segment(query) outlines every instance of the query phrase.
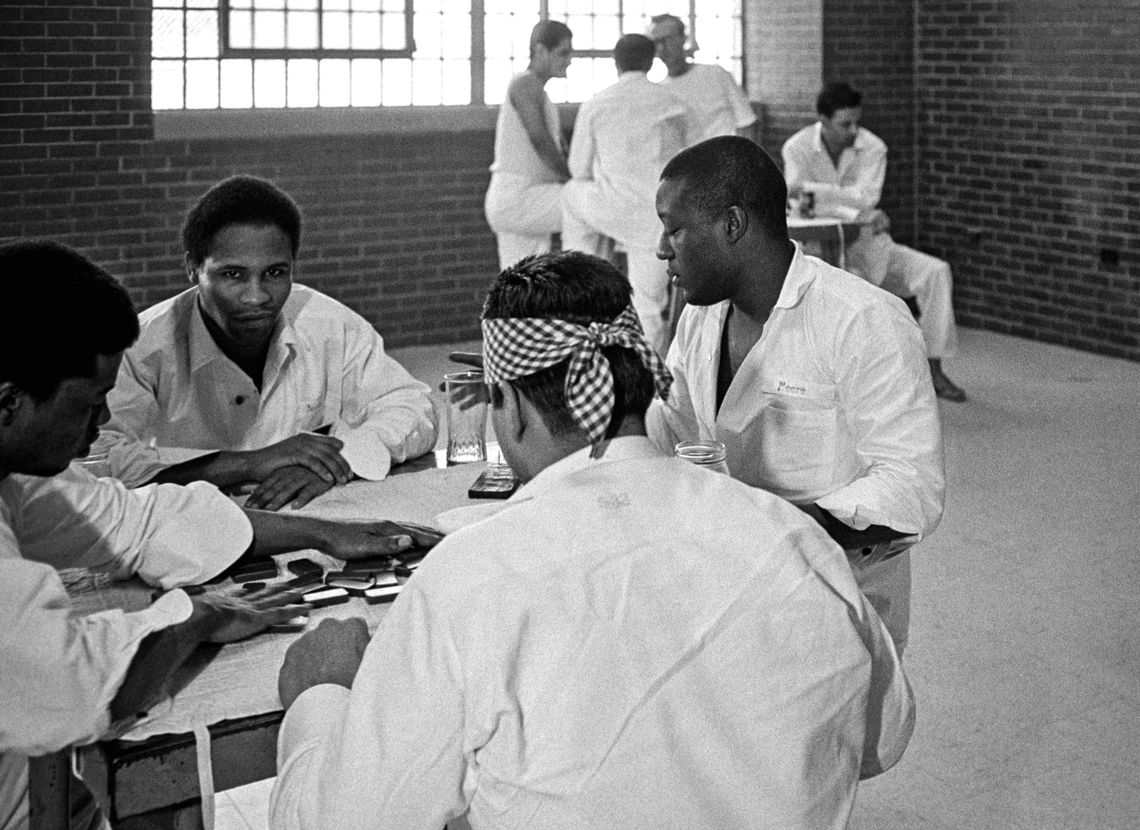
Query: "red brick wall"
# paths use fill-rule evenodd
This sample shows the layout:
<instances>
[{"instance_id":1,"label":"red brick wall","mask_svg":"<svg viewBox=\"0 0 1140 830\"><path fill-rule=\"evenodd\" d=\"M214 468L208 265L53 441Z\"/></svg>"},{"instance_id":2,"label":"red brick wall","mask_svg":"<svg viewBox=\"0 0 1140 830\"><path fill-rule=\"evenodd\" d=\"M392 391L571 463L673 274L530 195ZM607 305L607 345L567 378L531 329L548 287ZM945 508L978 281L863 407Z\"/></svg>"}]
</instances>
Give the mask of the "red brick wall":
<instances>
[{"instance_id":1,"label":"red brick wall","mask_svg":"<svg viewBox=\"0 0 1140 830\"><path fill-rule=\"evenodd\" d=\"M1140 360L1140 273L1137 256L1140 231L1140 62L1137 42L1140 7L1135 0L1034 0L924 0L918 7L920 53L916 70L920 110L918 181L922 195L918 208L920 246L949 259L955 267L955 298L960 321L966 324Z\"/></svg>"},{"instance_id":2,"label":"red brick wall","mask_svg":"<svg viewBox=\"0 0 1140 830\"><path fill-rule=\"evenodd\" d=\"M423 135L368 135L177 141L155 140L149 94L150 0L93 0L67 3L49 0L40 4L0 5L0 102L0 237L52 237L78 248L123 280L141 309L185 287L178 234L185 210L210 184L234 172L245 172L273 179L299 202L305 214L300 279L346 302L370 319L393 346L476 338L480 300L497 267L494 240L481 214L494 138L489 132Z\"/></svg>"}]
</instances>

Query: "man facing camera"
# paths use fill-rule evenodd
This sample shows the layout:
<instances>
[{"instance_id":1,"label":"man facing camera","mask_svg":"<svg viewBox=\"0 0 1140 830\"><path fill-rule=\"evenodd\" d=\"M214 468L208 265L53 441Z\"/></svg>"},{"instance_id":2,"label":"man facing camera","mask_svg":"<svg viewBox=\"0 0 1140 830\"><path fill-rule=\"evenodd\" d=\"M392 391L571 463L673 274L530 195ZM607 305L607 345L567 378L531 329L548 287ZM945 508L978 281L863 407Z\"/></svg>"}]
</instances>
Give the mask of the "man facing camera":
<instances>
[{"instance_id":1,"label":"man facing camera","mask_svg":"<svg viewBox=\"0 0 1140 830\"><path fill-rule=\"evenodd\" d=\"M290 648L278 681L286 716L279 735L279 774L270 803L273 828L376 827L435 830L464 813L472 827L590 828L841 828L850 816L858 780L891 766L905 749L913 724L913 699L882 624L862 599L841 551L812 520L780 498L658 452L645 436L644 415L652 397L668 393L669 377L644 339L625 278L608 263L577 251L529 258L500 274L483 307L483 354L496 434L506 459L525 483L498 513L447 536L409 580L370 644L363 621L324 622Z\"/></svg>"},{"instance_id":2,"label":"man facing camera","mask_svg":"<svg viewBox=\"0 0 1140 830\"><path fill-rule=\"evenodd\" d=\"M297 595L270 589L238 597L211 592L191 597L177 587L212 579L248 552L260 555L313 546L346 559L407 549L417 531L388 523L346 523L240 509L210 484L155 485L129 490L113 479L97 479L69 462L87 452L107 414L105 399L115 380L122 354L138 334L138 320L126 292L113 278L76 252L53 243L20 242L0 248L0 668L0 828L21 828L27 823L25 757L100 738L129 723L163 694L168 679L201 642L231 642L303 612ZM73 616L58 569L85 568L123 578L134 576L167 592L145 610ZM76 809L76 822L89 820L92 807Z\"/></svg>"},{"instance_id":3,"label":"man facing camera","mask_svg":"<svg viewBox=\"0 0 1140 830\"><path fill-rule=\"evenodd\" d=\"M211 188L189 211L182 231L186 272L194 287L140 314L140 339L125 355L114 391L108 397L111 417L95 449L107 452L111 473L132 487L149 481L183 483L202 479L224 488L252 486L248 506L275 510L290 502L296 507L355 476L373 480L385 478L391 465L420 455L434 448L438 422L426 387L384 352L383 339L365 319L332 298L293 282L301 233L301 214L293 200L270 182L248 176L234 176Z\"/></svg>"}]
</instances>

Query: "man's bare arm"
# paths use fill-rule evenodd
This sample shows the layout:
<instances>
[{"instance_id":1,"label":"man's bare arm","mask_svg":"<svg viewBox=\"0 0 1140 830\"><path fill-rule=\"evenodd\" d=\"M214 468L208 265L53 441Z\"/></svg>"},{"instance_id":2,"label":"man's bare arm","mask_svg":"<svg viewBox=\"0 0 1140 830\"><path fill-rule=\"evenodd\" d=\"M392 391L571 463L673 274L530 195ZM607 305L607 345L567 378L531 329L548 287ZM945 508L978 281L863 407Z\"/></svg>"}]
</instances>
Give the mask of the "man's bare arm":
<instances>
[{"instance_id":1,"label":"man's bare arm","mask_svg":"<svg viewBox=\"0 0 1140 830\"><path fill-rule=\"evenodd\" d=\"M559 177L560 181L565 181L571 178L567 162L562 150L551 136L545 113L543 84L537 77L524 73L513 80L508 89L509 98L519 115L530 142L540 157Z\"/></svg>"}]
</instances>

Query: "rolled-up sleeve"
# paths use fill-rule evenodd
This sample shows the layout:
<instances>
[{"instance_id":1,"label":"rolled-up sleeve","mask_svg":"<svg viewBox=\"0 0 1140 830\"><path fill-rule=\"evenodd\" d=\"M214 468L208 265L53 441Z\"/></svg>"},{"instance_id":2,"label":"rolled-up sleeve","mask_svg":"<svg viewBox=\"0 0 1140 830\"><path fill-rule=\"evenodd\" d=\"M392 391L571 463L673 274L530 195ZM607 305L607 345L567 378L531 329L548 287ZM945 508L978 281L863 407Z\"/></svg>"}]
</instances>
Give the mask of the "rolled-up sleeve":
<instances>
[{"instance_id":1,"label":"rolled-up sleeve","mask_svg":"<svg viewBox=\"0 0 1140 830\"><path fill-rule=\"evenodd\" d=\"M341 390L343 402L341 416L332 426L330 434L344 442L342 454L356 475L369 480L384 479L392 465L417 457L433 449L437 438L438 418L430 397L429 387L411 376L398 362L385 353L382 337L363 319L354 317L345 322L345 356Z\"/></svg>"},{"instance_id":2,"label":"rolled-up sleeve","mask_svg":"<svg viewBox=\"0 0 1140 830\"><path fill-rule=\"evenodd\" d=\"M0 750L33 755L54 751L70 744L90 742L104 735L110 727L109 708L142 640L149 634L189 619L192 609L190 600L182 590L166 594L145 610L132 613L109 611L78 617L70 616L70 602L54 567L11 556L11 549L0 552L0 682ZM13 539L0 539L0 547L11 548Z\"/></svg>"},{"instance_id":3,"label":"rolled-up sleeve","mask_svg":"<svg viewBox=\"0 0 1140 830\"><path fill-rule=\"evenodd\" d=\"M252 527L242 510L212 485L200 481L187 486L164 484L128 489L120 482L109 478L97 479L74 464L67 471L52 477L13 475L0 482L0 489L23 557L59 568L81 567L111 573L116 579L137 575L146 582L164 589L203 582L225 570L248 549L253 540Z\"/></svg>"}]
</instances>

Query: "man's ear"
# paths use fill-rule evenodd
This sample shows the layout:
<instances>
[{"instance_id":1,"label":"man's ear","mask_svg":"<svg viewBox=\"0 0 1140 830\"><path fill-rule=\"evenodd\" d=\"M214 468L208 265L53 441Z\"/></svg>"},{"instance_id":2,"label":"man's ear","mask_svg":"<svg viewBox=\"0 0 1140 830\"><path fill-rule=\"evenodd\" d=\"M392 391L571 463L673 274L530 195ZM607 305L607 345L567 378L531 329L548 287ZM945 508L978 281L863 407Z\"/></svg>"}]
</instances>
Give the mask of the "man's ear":
<instances>
[{"instance_id":1,"label":"man's ear","mask_svg":"<svg viewBox=\"0 0 1140 830\"><path fill-rule=\"evenodd\" d=\"M748 229L749 219L747 212L738 206L731 206L726 210L725 226L725 234L727 239L730 243L734 243L740 240L746 233Z\"/></svg>"},{"instance_id":2,"label":"man's ear","mask_svg":"<svg viewBox=\"0 0 1140 830\"><path fill-rule=\"evenodd\" d=\"M9 426L13 422L26 394L20 387L9 381L0 382L0 426Z\"/></svg>"},{"instance_id":3,"label":"man's ear","mask_svg":"<svg viewBox=\"0 0 1140 830\"><path fill-rule=\"evenodd\" d=\"M499 391L500 406L504 413L504 423L509 431L509 437L516 443L526 431L527 419L524 409L524 402L522 397L512 384L504 381L497 384Z\"/></svg>"},{"instance_id":4,"label":"man's ear","mask_svg":"<svg viewBox=\"0 0 1140 830\"><path fill-rule=\"evenodd\" d=\"M184 268L188 279L190 283L195 285L198 283L197 270L191 260L190 254L188 251L184 253Z\"/></svg>"}]
</instances>

